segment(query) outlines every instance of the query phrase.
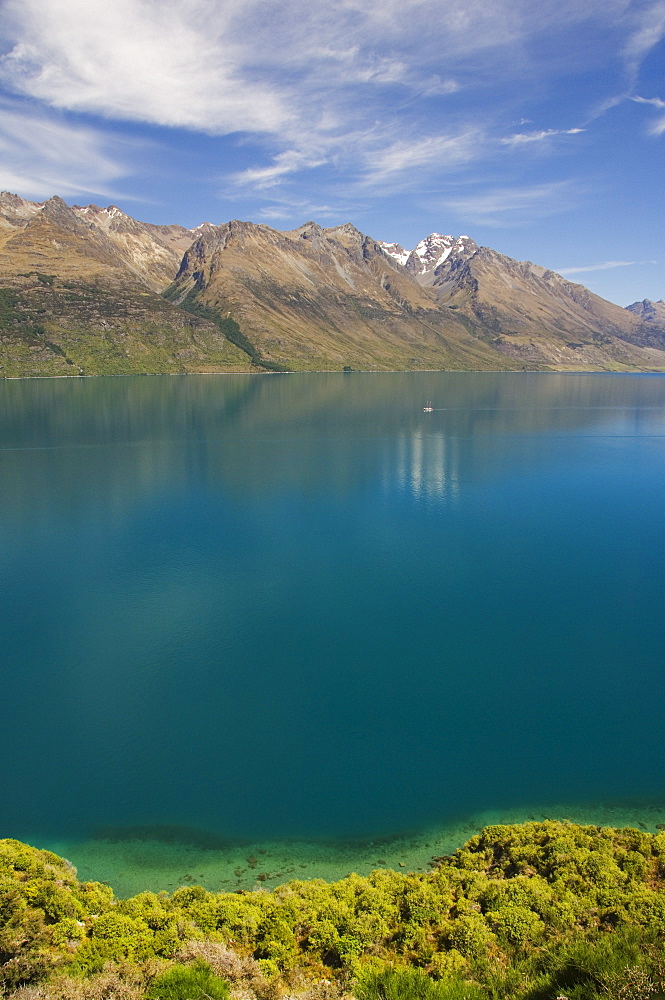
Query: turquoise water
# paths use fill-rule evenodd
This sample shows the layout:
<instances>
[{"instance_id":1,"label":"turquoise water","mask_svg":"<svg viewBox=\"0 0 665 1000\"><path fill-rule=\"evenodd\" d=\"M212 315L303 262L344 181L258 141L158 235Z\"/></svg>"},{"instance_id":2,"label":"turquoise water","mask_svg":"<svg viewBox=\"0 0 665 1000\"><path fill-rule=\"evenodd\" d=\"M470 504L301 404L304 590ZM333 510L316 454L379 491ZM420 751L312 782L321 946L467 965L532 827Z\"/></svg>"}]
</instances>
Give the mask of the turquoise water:
<instances>
[{"instance_id":1,"label":"turquoise water","mask_svg":"<svg viewBox=\"0 0 665 1000\"><path fill-rule=\"evenodd\" d=\"M568 804L665 801L662 740L665 717L664 681L665 376L472 373L346 374L10 380L0 384L0 618L3 666L1 834L51 846L103 841L106 861L128 841L242 852L248 844L415 835L474 814Z\"/></svg>"}]
</instances>

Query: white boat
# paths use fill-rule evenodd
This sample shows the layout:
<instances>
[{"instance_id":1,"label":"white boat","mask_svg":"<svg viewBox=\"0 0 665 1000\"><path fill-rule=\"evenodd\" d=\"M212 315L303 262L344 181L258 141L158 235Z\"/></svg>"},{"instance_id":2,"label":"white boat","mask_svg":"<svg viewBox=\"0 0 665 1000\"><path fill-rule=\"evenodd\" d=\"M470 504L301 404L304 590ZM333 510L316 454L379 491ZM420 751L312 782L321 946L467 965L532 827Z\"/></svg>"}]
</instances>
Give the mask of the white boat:
<instances>
[{"instance_id":1,"label":"white boat","mask_svg":"<svg viewBox=\"0 0 665 1000\"><path fill-rule=\"evenodd\" d=\"M431 405L431 401L428 401L426 405L423 407L423 411L426 412L432 412L433 410L433 406Z\"/></svg>"}]
</instances>

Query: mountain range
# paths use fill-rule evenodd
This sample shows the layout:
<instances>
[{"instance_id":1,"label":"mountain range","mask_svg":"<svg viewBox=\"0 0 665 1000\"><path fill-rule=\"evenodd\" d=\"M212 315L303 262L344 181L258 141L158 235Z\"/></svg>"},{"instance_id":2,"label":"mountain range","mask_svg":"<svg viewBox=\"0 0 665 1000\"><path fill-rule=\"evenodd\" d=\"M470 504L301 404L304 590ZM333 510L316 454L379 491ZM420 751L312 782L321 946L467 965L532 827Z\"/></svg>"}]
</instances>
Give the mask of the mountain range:
<instances>
[{"instance_id":1,"label":"mountain range","mask_svg":"<svg viewBox=\"0 0 665 1000\"><path fill-rule=\"evenodd\" d=\"M623 309L539 265L514 260L463 236L429 235L412 251L368 237L349 223L325 229L312 221L284 233L262 224L234 221L217 226L206 222L195 228L138 222L114 206L69 206L57 196L39 204L4 191L0 196L0 372L1 376L281 370L416 369L665 370L665 302L640 302Z\"/></svg>"}]
</instances>

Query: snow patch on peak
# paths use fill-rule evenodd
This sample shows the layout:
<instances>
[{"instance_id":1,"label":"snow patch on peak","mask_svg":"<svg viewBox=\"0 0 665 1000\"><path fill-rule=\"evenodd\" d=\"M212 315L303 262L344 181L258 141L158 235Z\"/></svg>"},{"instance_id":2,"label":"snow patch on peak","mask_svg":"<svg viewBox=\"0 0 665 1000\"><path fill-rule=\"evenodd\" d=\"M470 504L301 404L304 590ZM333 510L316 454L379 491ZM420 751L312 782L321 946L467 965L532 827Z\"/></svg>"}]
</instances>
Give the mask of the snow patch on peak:
<instances>
[{"instance_id":1,"label":"snow patch on peak","mask_svg":"<svg viewBox=\"0 0 665 1000\"><path fill-rule=\"evenodd\" d=\"M412 251L406 251L400 244L379 242L381 249L407 270L423 285L430 285L437 277L435 273L446 261L450 260L450 267L456 262L464 261L472 256L478 249L477 245L469 235L456 236L434 232L419 242Z\"/></svg>"},{"instance_id":2,"label":"snow patch on peak","mask_svg":"<svg viewBox=\"0 0 665 1000\"><path fill-rule=\"evenodd\" d=\"M434 270L448 258L460 241L453 236L436 233L432 233L418 244L410 256L409 261L409 269L422 273Z\"/></svg>"},{"instance_id":3,"label":"snow patch on peak","mask_svg":"<svg viewBox=\"0 0 665 1000\"><path fill-rule=\"evenodd\" d=\"M410 252L406 250L399 243L386 243L381 241L377 241L383 252L403 266L405 265L408 259Z\"/></svg>"}]
</instances>

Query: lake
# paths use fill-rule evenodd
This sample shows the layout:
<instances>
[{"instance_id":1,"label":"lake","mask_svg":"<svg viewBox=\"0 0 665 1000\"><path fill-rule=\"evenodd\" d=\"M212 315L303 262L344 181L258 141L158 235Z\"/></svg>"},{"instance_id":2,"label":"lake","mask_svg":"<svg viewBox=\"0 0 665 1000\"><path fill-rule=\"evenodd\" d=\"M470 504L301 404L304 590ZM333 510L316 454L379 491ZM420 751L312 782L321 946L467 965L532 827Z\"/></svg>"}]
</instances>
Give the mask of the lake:
<instances>
[{"instance_id":1,"label":"lake","mask_svg":"<svg viewBox=\"0 0 665 1000\"><path fill-rule=\"evenodd\" d=\"M324 862L302 861L308 850L342 857L341 868L385 860L393 841L420 849L419 863L441 843L435 830L462 829L472 816L555 814L632 814L650 829L665 820L662 736L665 725L665 377L653 375L502 373L335 373L280 375L178 376L6 381L0 384L0 616L3 658L1 835L65 851L87 877L111 878L113 885L164 888L183 876L216 885L252 884L256 867L228 876L253 844L279 845L306 874L327 873ZM168 852L188 849L193 871L166 878ZM227 851L226 876L206 876L205 862ZM185 867L182 852L168 871Z\"/></svg>"}]
</instances>

